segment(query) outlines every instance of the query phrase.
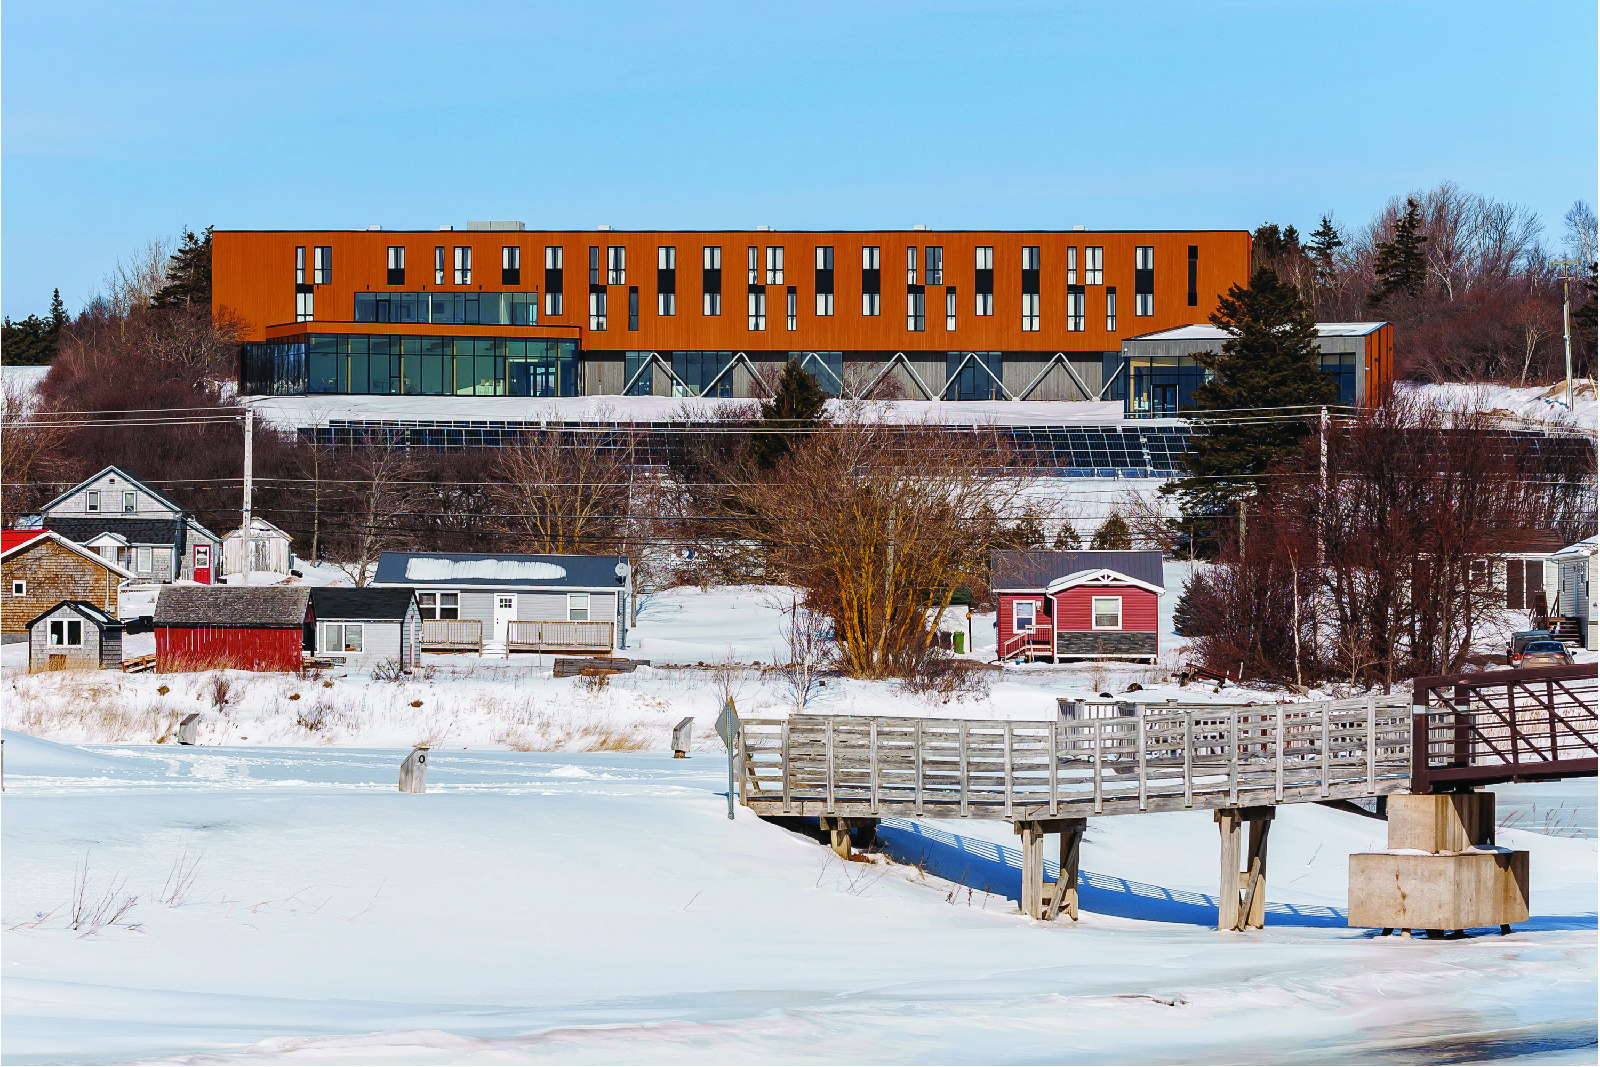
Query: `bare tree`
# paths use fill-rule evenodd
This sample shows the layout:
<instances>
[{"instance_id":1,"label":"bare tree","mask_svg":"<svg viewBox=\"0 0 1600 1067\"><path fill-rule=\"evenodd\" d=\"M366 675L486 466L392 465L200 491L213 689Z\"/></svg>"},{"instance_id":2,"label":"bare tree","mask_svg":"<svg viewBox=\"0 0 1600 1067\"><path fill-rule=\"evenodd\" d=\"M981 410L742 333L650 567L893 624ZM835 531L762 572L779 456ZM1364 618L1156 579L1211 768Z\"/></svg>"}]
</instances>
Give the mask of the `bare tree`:
<instances>
[{"instance_id":1,"label":"bare tree","mask_svg":"<svg viewBox=\"0 0 1600 1067\"><path fill-rule=\"evenodd\" d=\"M55 483L65 464L61 449L68 431L39 412L31 390L17 383L7 381L0 399L0 480L0 523L9 528L15 525L17 518L43 505L54 495Z\"/></svg>"},{"instance_id":2,"label":"bare tree","mask_svg":"<svg viewBox=\"0 0 1600 1067\"><path fill-rule=\"evenodd\" d=\"M786 612L788 616L780 631L785 641L788 660L777 668L793 711L797 714L803 713L822 685L824 671L832 664L834 649L831 639L832 622L826 614L813 609L793 596Z\"/></svg>"},{"instance_id":3,"label":"bare tree","mask_svg":"<svg viewBox=\"0 0 1600 1067\"><path fill-rule=\"evenodd\" d=\"M339 482L335 496L339 507L339 528L327 537L327 555L360 588L371 582L381 553L412 544L414 481L419 465L411 455L374 436L339 456L337 467Z\"/></svg>"},{"instance_id":4,"label":"bare tree","mask_svg":"<svg viewBox=\"0 0 1600 1067\"><path fill-rule=\"evenodd\" d=\"M500 527L521 551L540 553L624 552L634 477L634 435L622 430L585 429L581 430L530 430L520 435L514 444L504 447L494 470L500 483L494 494Z\"/></svg>"}]
</instances>

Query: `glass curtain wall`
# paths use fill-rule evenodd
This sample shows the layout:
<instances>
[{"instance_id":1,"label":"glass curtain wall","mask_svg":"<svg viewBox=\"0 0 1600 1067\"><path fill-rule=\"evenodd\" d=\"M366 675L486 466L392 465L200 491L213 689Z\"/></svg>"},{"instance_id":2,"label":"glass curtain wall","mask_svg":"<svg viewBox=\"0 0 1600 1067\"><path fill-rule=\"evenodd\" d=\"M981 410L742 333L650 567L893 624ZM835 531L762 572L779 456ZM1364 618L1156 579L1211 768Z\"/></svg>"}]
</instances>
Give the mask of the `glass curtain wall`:
<instances>
[{"instance_id":1,"label":"glass curtain wall","mask_svg":"<svg viewBox=\"0 0 1600 1067\"><path fill-rule=\"evenodd\" d=\"M538 293L437 292L427 293L362 292L355 294L355 322L375 322L526 326L538 324Z\"/></svg>"},{"instance_id":2,"label":"glass curtain wall","mask_svg":"<svg viewBox=\"0 0 1600 1067\"><path fill-rule=\"evenodd\" d=\"M416 337L344 335L313 335L274 343L244 345L240 382L245 393L301 394L509 396L549 397L578 395L577 341L488 338Z\"/></svg>"}]
</instances>

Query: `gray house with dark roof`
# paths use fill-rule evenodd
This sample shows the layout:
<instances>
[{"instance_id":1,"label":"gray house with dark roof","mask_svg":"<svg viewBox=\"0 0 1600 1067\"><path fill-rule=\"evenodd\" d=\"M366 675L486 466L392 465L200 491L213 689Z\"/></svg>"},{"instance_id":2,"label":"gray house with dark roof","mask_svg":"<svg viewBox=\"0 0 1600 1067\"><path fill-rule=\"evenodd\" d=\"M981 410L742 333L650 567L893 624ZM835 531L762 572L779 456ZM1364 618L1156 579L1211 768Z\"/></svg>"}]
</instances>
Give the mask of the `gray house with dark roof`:
<instances>
[{"instance_id":1,"label":"gray house with dark roof","mask_svg":"<svg viewBox=\"0 0 1600 1067\"><path fill-rule=\"evenodd\" d=\"M409 589L416 594L422 621L423 652L474 651L488 655L565 652L608 655L626 647L626 602L632 591L631 572L626 556L400 552L382 553L372 586Z\"/></svg>"},{"instance_id":2,"label":"gray house with dark roof","mask_svg":"<svg viewBox=\"0 0 1600 1067\"><path fill-rule=\"evenodd\" d=\"M351 667L396 662L410 668L420 663L421 619L415 594L406 588L349 588L333 587L312 589L310 598L314 620L314 653L320 658L337 660Z\"/></svg>"},{"instance_id":3,"label":"gray house with dark roof","mask_svg":"<svg viewBox=\"0 0 1600 1067\"><path fill-rule=\"evenodd\" d=\"M165 582L183 579L209 584L216 579L222 541L194 519L193 514L119 467L110 466L55 498L41 509L37 524L100 554L104 558L146 580Z\"/></svg>"}]
</instances>

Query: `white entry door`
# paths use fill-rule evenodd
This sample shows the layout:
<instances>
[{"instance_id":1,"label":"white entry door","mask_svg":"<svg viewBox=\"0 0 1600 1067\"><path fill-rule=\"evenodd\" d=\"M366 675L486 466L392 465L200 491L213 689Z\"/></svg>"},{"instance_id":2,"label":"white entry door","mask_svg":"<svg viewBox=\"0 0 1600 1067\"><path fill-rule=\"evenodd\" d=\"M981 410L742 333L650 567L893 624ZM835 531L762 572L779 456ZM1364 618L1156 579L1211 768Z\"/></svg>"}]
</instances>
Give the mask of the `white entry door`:
<instances>
[{"instance_id":1,"label":"white entry door","mask_svg":"<svg viewBox=\"0 0 1600 1067\"><path fill-rule=\"evenodd\" d=\"M494 641L502 644L506 642L508 637L508 624L516 619L517 596L513 594L496 594L493 621Z\"/></svg>"}]
</instances>

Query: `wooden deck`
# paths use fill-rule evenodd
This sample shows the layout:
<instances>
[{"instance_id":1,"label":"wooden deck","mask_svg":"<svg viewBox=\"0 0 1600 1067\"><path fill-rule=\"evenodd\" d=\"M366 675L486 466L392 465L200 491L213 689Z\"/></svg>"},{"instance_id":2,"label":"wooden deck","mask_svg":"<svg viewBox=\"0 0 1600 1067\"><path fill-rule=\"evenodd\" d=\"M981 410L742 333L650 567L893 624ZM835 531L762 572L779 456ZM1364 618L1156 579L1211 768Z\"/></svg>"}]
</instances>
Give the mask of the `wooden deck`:
<instances>
[{"instance_id":1,"label":"wooden deck","mask_svg":"<svg viewBox=\"0 0 1600 1067\"><path fill-rule=\"evenodd\" d=\"M1240 707L1154 705L1131 716L1074 721L963 720L901 717L797 717L743 721L740 800L761 815L792 815L972 817L1024 821L1159 811L1231 808L1376 796L1408 790L1411 778L1412 719L1409 694L1355 700Z\"/></svg>"},{"instance_id":2,"label":"wooden deck","mask_svg":"<svg viewBox=\"0 0 1600 1067\"><path fill-rule=\"evenodd\" d=\"M614 624L608 622L533 621L513 621L508 624L507 647L508 651L553 653L558 652L610 654L614 647Z\"/></svg>"}]
</instances>

